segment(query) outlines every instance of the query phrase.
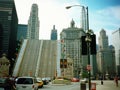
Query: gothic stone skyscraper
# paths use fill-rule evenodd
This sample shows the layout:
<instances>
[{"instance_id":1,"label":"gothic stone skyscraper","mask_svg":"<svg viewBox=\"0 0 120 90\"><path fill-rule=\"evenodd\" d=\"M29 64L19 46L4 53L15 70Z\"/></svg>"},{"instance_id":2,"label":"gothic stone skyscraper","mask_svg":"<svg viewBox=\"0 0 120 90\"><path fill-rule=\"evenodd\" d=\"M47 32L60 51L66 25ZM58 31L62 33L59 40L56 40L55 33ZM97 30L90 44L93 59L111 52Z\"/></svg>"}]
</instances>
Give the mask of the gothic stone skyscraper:
<instances>
[{"instance_id":1,"label":"gothic stone skyscraper","mask_svg":"<svg viewBox=\"0 0 120 90\"><path fill-rule=\"evenodd\" d=\"M99 44L99 49L97 53L97 59L98 65L99 73L103 74L104 76L107 75L114 75L115 73L115 56L114 47L110 48L108 42L108 35L107 37L106 32L103 28L100 32L100 35L98 40L99 42L98 46Z\"/></svg>"},{"instance_id":2,"label":"gothic stone skyscraper","mask_svg":"<svg viewBox=\"0 0 120 90\"><path fill-rule=\"evenodd\" d=\"M85 35L85 33L82 28L79 28L75 27L75 22L72 20L70 24L70 27L67 28L62 30L61 35L60 33L61 45L61 59L66 59L68 57L72 59L73 61L73 69L74 77L79 77L81 64L82 57L81 54L81 42L80 40L81 36Z\"/></svg>"},{"instance_id":3,"label":"gothic stone skyscraper","mask_svg":"<svg viewBox=\"0 0 120 90\"><path fill-rule=\"evenodd\" d=\"M39 39L39 24L38 11L38 5L36 4L32 4L32 6L29 19L28 21L28 25L27 36L28 39Z\"/></svg>"}]
</instances>

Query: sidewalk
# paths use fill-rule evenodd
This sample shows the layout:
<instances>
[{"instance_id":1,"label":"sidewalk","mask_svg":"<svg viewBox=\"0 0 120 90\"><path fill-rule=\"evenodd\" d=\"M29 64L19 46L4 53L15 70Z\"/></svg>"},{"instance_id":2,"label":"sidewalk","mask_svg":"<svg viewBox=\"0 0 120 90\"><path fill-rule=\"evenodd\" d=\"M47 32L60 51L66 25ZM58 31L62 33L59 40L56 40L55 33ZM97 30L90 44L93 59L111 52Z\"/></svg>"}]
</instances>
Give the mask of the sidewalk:
<instances>
[{"instance_id":1,"label":"sidewalk","mask_svg":"<svg viewBox=\"0 0 120 90\"><path fill-rule=\"evenodd\" d=\"M97 81L93 81L91 82L96 83L96 90L120 90L120 81L119 79L119 84L117 88L114 81L115 80L105 80L103 81L103 85L101 85L101 81L99 80L95 80Z\"/></svg>"}]
</instances>

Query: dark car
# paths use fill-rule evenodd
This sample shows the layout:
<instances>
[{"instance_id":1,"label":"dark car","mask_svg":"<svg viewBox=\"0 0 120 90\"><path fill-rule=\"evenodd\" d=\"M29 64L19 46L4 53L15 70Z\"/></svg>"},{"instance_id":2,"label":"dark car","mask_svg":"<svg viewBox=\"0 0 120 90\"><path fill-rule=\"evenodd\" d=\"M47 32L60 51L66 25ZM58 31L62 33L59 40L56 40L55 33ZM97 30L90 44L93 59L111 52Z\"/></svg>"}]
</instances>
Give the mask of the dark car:
<instances>
[{"instance_id":1,"label":"dark car","mask_svg":"<svg viewBox=\"0 0 120 90\"><path fill-rule=\"evenodd\" d=\"M0 90L14 90L14 86L10 79L5 77L1 78L0 79Z\"/></svg>"},{"instance_id":2,"label":"dark car","mask_svg":"<svg viewBox=\"0 0 120 90\"><path fill-rule=\"evenodd\" d=\"M45 78L42 78L43 84L46 85L50 82Z\"/></svg>"}]
</instances>

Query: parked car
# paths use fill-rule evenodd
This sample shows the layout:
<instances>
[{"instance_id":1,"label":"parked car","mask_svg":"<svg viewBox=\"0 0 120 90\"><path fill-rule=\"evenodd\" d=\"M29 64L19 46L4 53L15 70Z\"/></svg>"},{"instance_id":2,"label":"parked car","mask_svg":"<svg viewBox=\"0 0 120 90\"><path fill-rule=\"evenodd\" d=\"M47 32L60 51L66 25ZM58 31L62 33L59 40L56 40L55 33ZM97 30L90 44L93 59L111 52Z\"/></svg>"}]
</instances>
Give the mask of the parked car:
<instances>
[{"instance_id":1,"label":"parked car","mask_svg":"<svg viewBox=\"0 0 120 90\"><path fill-rule=\"evenodd\" d=\"M35 77L31 77L25 76L27 77L18 77L16 81L16 90L38 90L38 88L37 81Z\"/></svg>"},{"instance_id":2,"label":"parked car","mask_svg":"<svg viewBox=\"0 0 120 90\"><path fill-rule=\"evenodd\" d=\"M43 83L42 79L41 78L37 78L37 80L38 88L42 88L44 84Z\"/></svg>"},{"instance_id":3,"label":"parked car","mask_svg":"<svg viewBox=\"0 0 120 90\"><path fill-rule=\"evenodd\" d=\"M15 88L15 84L10 80L11 79L7 77L3 77L1 78L0 79L0 90L7 90L5 89L14 90L17 88Z\"/></svg>"}]
</instances>

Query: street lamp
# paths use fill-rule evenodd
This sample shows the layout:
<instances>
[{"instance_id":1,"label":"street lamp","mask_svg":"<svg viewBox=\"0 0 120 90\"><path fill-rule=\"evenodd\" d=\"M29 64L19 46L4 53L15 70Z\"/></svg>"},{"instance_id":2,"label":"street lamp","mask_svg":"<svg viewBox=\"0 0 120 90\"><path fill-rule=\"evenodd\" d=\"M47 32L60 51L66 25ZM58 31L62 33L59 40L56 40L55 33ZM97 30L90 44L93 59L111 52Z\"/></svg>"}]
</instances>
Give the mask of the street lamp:
<instances>
[{"instance_id":1,"label":"street lamp","mask_svg":"<svg viewBox=\"0 0 120 90\"><path fill-rule=\"evenodd\" d=\"M82 18L83 20L82 20L82 25L84 26L82 28L86 31L86 30L89 30L89 18L88 18L88 7L82 6L82 5L72 5L72 6L67 6L66 9L70 9L70 8L75 7L75 6L82 7L83 10L85 10L86 9L86 11L82 12ZM86 27L86 26L88 26ZM84 14L85 13L85 14ZM84 16L83 15L84 15ZM84 23L83 23L84 22ZM84 25L83 24L84 24Z\"/></svg>"},{"instance_id":2,"label":"street lamp","mask_svg":"<svg viewBox=\"0 0 120 90\"><path fill-rule=\"evenodd\" d=\"M83 7L85 6L79 5L74 5L70 6L67 6L66 9L68 9L75 6Z\"/></svg>"},{"instance_id":3,"label":"street lamp","mask_svg":"<svg viewBox=\"0 0 120 90\"><path fill-rule=\"evenodd\" d=\"M86 13L85 11L86 17L85 16L86 20L85 22L87 23L87 27L86 36L85 40L87 44L87 48L88 62L89 67L90 65L90 44L92 40L91 38L91 34L93 34L93 31L91 30L89 30L89 24L88 11L88 7L85 7L81 5L74 5L70 6L67 6L66 9L70 9L71 7L78 6L84 8L86 8ZM90 76L91 78L90 70L88 70L89 80L89 90L91 90L91 79Z\"/></svg>"}]
</instances>

